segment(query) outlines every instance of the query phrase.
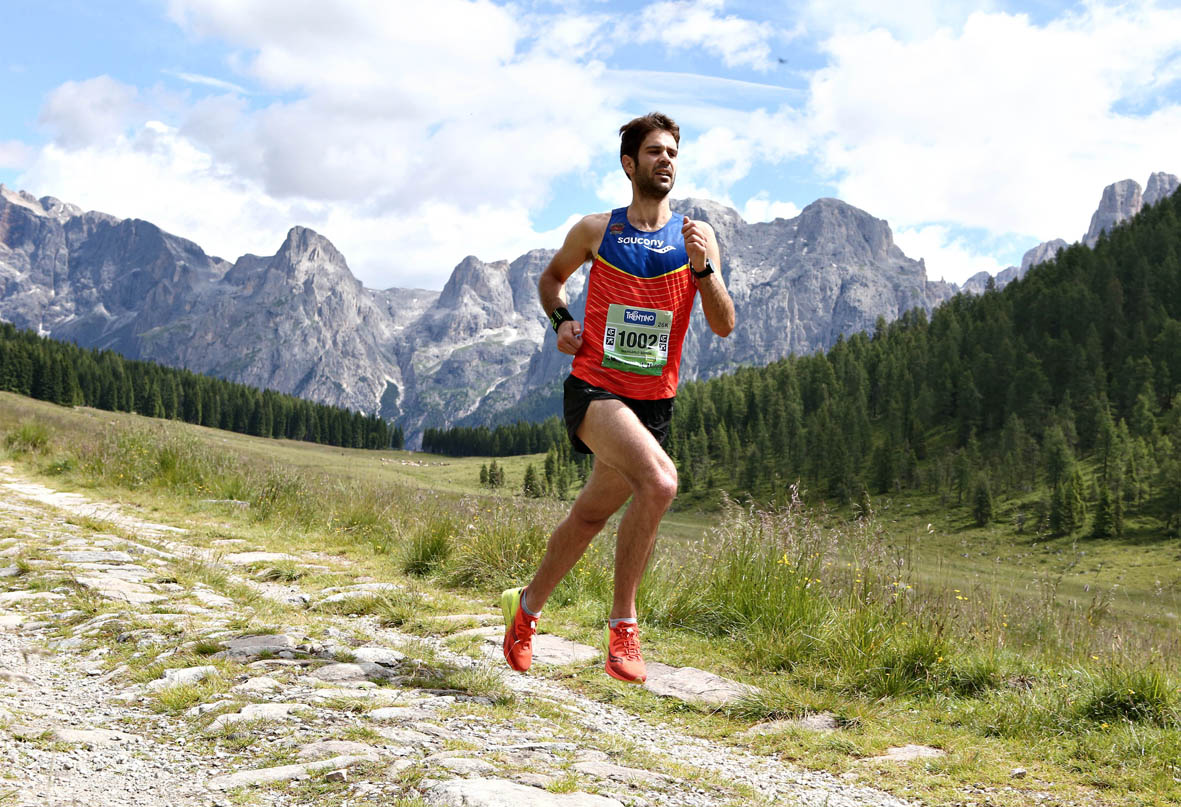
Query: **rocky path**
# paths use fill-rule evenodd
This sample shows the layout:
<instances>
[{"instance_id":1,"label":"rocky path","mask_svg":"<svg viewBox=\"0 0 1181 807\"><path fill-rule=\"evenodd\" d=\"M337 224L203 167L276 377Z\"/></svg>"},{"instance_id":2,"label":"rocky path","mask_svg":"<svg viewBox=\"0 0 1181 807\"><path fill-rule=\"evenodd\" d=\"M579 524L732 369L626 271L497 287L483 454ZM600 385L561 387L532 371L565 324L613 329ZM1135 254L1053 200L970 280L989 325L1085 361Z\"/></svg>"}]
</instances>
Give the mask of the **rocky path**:
<instances>
[{"instance_id":1,"label":"rocky path","mask_svg":"<svg viewBox=\"0 0 1181 807\"><path fill-rule=\"evenodd\" d=\"M304 591L296 583L259 580L247 570L288 559L234 543L217 547L194 546L180 527L144 521L116 507L35 485L0 465L0 807L196 805L403 805L610 807L618 805L902 805L896 798L823 774L804 772L736 746L708 742L577 694L554 679L508 673L497 656L501 628L492 614L458 615L455 621L477 627L425 638L385 628L360 605L378 596L395 603L407 593L395 583L359 580L331 589ZM717 703L741 693L738 685L696 671L654 665L650 688L663 696ZM539 638L538 664L600 664L597 650L552 637ZM302 559L331 569L332 559Z\"/></svg>"}]
</instances>

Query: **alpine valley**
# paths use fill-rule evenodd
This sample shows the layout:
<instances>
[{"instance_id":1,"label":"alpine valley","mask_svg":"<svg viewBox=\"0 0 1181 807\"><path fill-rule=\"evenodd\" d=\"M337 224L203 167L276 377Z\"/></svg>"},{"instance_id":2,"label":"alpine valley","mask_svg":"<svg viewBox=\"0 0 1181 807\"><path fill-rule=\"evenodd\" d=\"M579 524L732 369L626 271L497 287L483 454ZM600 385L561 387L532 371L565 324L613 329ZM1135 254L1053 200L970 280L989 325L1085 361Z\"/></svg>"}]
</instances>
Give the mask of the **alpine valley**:
<instances>
[{"instance_id":1,"label":"alpine valley","mask_svg":"<svg viewBox=\"0 0 1181 807\"><path fill-rule=\"evenodd\" d=\"M51 197L38 198L0 186L0 319L54 338L350 408L396 420L414 446L426 427L546 417L557 412L561 383L571 360L558 352L536 294L537 279L554 252L536 249L509 262L464 258L441 291L365 288L352 274L343 255L322 235L296 225L273 256L244 255L231 263L145 221L85 211ZM818 199L793 219L748 224L733 210L709 200L674 200L673 210L710 223L717 233L723 257L722 273L736 306L738 325L727 340L713 337L697 311L685 342L682 379L707 378L743 365L763 365L783 357L829 348L843 335L873 329L880 317L890 321L916 306L928 311L961 291L981 293L991 278L976 275L963 286L929 280L926 265L901 253L886 222L836 199ZM1177 189L1177 176L1159 173L1151 175L1145 192L1131 179L1107 187L1083 242L1092 244L1101 233ZM1023 275L1031 266L1053 257L1067 242L1057 239L1030 249L1022 263L991 279L997 287ZM580 318L586 273L580 270L566 284L572 313Z\"/></svg>"}]
</instances>

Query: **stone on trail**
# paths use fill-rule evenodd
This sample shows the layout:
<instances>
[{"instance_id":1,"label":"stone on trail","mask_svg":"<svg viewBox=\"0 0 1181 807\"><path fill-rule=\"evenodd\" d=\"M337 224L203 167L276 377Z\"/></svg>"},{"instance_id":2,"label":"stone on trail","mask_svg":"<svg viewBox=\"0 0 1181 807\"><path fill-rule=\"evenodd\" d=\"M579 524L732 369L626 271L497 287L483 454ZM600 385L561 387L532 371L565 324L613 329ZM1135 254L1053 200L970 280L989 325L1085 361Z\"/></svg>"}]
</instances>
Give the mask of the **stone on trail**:
<instances>
[{"instance_id":1,"label":"stone on trail","mask_svg":"<svg viewBox=\"0 0 1181 807\"><path fill-rule=\"evenodd\" d=\"M278 681L273 678L265 676L260 676L248 680L233 687L231 691L235 693L246 694L263 694L276 691L282 689L283 685Z\"/></svg>"},{"instance_id":2,"label":"stone on trail","mask_svg":"<svg viewBox=\"0 0 1181 807\"><path fill-rule=\"evenodd\" d=\"M44 591L34 591L20 590L0 594L0 606L4 606L21 602L54 601L65 600L65 595L56 592Z\"/></svg>"},{"instance_id":3,"label":"stone on trail","mask_svg":"<svg viewBox=\"0 0 1181 807\"><path fill-rule=\"evenodd\" d=\"M297 755L299 760L314 760L338 756L357 755L371 755L376 753L373 747L360 742L340 740L326 740L307 744L301 747Z\"/></svg>"},{"instance_id":4,"label":"stone on trail","mask_svg":"<svg viewBox=\"0 0 1181 807\"><path fill-rule=\"evenodd\" d=\"M235 553L225 556L224 560L229 563L235 565L249 565L254 563L286 561L299 561L300 559L296 556L284 553L266 552L258 551L260 552L253 552Z\"/></svg>"},{"instance_id":5,"label":"stone on trail","mask_svg":"<svg viewBox=\"0 0 1181 807\"><path fill-rule=\"evenodd\" d=\"M483 760L465 757L453 757L434 760L437 764L455 774L462 776L474 776L494 773L496 769L493 765Z\"/></svg>"},{"instance_id":6,"label":"stone on trail","mask_svg":"<svg viewBox=\"0 0 1181 807\"><path fill-rule=\"evenodd\" d=\"M221 642L225 650L214 656L240 662L252 661L265 656L275 656L285 652L289 655L293 655L296 649L296 641L292 636L285 634L263 634L242 637Z\"/></svg>"},{"instance_id":7,"label":"stone on trail","mask_svg":"<svg viewBox=\"0 0 1181 807\"><path fill-rule=\"evenodd\" d=\"M705 671L690 667L677 668L657 662L648 662L647 666L647 680L644 685L648 690L665 697L670 697L690 703L697 703L715 707L723 706L757 691L752 687Z\"/></svg>"},{"instance_id":8,"label":"stone on trail","mask_svg":"<svg viewBox=\"0 0 1181 807\"><path fill-rule=\"evenodd\" d=\"M533 637L533 663L558 666L592 661L602 653L599 649L550 634L538 634ZM504 631L503 627L492 626L462 631L453 636L478 636L484 639L488 656L500 656Z\"/></svg>"},{"instance_id":9,"label":"stone on trail","mask_svg":"<svg viewBox=\"0 0 1181 807\"><path fill-rule=\"evenodd\" d=\"M131 564L135 560L128 554L121 551L74 551L59 553L59 558L66 563L108 563Z\"/></svg>"},{"instance_id":10,"label":"stone on trail","mask_svg":"<svg viewBox=\"0 0 1181 807\"><path fill-rule=\"evenodd\" d=\"M541 789L504 780L478 778L453 780L436 784L427 790L426 797L428 804L444 807L538 807L624 807L618 800L580 792L556 794Z\"/></svg>"},{"instance_id":11,"label":"stone on trail","mask_svg":"<svg viewBox=\"0 0 1181 807\"><path fill-rule=\"evenodd\" d=\"M87 730L77 729L58 728L53 730L53 735L58 741L82 745L88 748L100 746L139 742L141 738L135 735L117 731L101 729L91 729Z\"/></svg>"},{"instance_id":12,"label":"stone on trail","mask_svg":"<svg viewBox=\"0 0 1181 807\"><path fill-rule=\"evenodd\" d=\"M329 664L312 671L310 675L321 680L331 682L359 682L387 678L390 673L388 669L378 664L364 662L360 663L343 663Z\"/></svg>"},{"instance_id":13,"label":"stone on trail","mask_svg":"<svg viewBox=\"0 0 1181 807\"><path fill-rule=\"evenodd\" d=\"M0 568L0 578L14 578L20 576L21 570L19 566L15 565L11 565L11 566Z\"/></svg>"},{"instance_id":14,"label":"stone on trail","mask_svg":"<svg viewBox=\"0 0 1181 807\"><path fill-rule=\"evenodd\" d=\"M123 601L132 604L147 604L166 600L165 596L153 592L151 588L143 584L104 574L97 576L83 576L75 578L77 583L83 587L94 591L104 598Z\"/></svg>"},{"instance_id":15,"label":"stone on trail","mask_svg":"<svg viewBox=\"0 0 1181 807\"><path fill-rule=\"evenodd\" d=\"M242 771L237 773L214 777L208 781L207 786L210 790L226 791L241 787L254 786L293 780L315 773L345 769L354 765L367 762L376 763L380 759L375 755L369 755L336 757L321 761L256 770Z\"/></svg>"},{"instance_id":16,"label":"stone on trail","mask_svg":"<svg viewBox=\"0 0 1181 807\"><path fill-rule=\"evenodd\" d=\"M573 769L580 773L604 779L608 779L626 783L662 783L672 781L671 777L653 771L623 767L607 762L586 760L574 763Z\"/></svg>"},{"instance_id":17,"label":"stone on trail","mask_svg":"<svg viewBox=\"0 0 1181 807\"><path fill-rule=\"evenodd\" d=\"M216 675L218 671L216 667L208 665L194 667L182 668L176 668L165 670L160 678L148 683L147 690L153 691L173 686L197 683L212 675Z\"/></svg>"},{"instance_id":18,"label":"stone on trail","mask_svg":"<svg viewBox=\"0 0 1181 807\"><path fill-rule=\"evenodd\" d=\"M211 608L227 608L235 605L234 600L218 594L208 589L194 588L192 595L201 605Z\"/></svg>"},{"instance_id":19,"label":"stone on trail","mask_svg":"<svg viewBox=\"0 0 1181 807\"><path fill-rule=\"evenodd\" d=\"M893 762L905 762L920 758L936 758L946 756L946 752L940 749L921 745L909 744L901 747L889 747L884 754L857 760L858 763Z\"/></svg>"},{"instance_id":20,"label":"stone on trail","mask_svg":"<svg viewBox=\"0 0 1181 807\"><path fill-rule=\"evenodd\" d=\"M15 613L0 613L0 630L6 630L19 628L24 623L24 617Z\"/></svg>"},{"instance_id":21,"label":"stone on trail","mask_svg":"<svg viewBox=\"0 0 1181 807\"><path fill-rule=\"evenodd\" d=\"M380 647L359 647L350 651L357 662L365 662L390 667L398 666L405 658L404 654L388 648Z\"/></svg>"}]
</instances>

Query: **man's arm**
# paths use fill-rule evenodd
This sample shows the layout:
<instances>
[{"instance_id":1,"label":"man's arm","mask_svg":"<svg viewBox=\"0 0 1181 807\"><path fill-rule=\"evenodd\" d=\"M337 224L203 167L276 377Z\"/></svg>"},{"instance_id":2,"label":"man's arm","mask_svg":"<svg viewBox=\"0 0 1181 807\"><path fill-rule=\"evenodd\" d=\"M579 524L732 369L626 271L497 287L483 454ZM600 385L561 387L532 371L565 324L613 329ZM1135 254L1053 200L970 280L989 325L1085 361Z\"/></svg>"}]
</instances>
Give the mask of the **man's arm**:
<instances>
[{"instance_id":1,"label":"man's arm","mask_svg":"<svg viewBox=\"0 0 1181 807\"><path fill-rule=\"evenodd\" d=\"M702 308L713 333L726 338L732 331L735 324L735 308L720 275L721 260L719 248L712 227L705 222L695 221L685 217L682 230L692 270L699 272L705 269L705 259L707 255L715 268L715 272L701 279L695 278L701 297Z\"/></svg>"},{"instance_id":2,"label":"man's arm","mask_svg":"<svg viewBox=\"0 0 1181 807\"><path fill-rule=\"evenodd\" d=\"M562 246L541 274L538 283L540 302L548 318L557 308L566 306L565 283L570 275L593 256L594 248L602 239L609 214L593 214L583 218L571 228ZM557 346L560 351L572 355L576 354L582 343L582 323L572 319L559 325Z\"/></svg>"}]
</instances>

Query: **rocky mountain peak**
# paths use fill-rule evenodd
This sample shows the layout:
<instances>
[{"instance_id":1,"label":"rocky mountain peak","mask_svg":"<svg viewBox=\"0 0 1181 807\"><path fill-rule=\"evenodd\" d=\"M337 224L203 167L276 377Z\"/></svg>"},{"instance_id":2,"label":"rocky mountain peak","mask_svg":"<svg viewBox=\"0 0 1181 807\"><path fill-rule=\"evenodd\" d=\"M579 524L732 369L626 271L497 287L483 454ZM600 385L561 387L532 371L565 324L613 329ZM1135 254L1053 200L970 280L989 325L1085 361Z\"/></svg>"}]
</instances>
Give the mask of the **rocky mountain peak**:
<instances>
[{"instance_id":1,"label":"rocky mountain peak","mask_svg":"<svg viewBox=\"0 0 1181 807\"><path fill-rule=\"evenodd\" d=\"M361 285L351 272L344 257L328 239L310 228L295 226L290 229L284 242L270 263L271 267L282 271L289 282L303 284L310 280L319 280L326 286L336 283L345 283L359 290Z\"/></svg>"},{"instance_id":2,"label":"rocky mountain peak","mask_svg":"<svg viewBox=\"0 0 1181 807\"><path fill-rule=\"evenodd\" d=\"M1153 205L1176 192L1181 185L1181 181L1176 175L1163 172L1154 172L1149 178L1143 196L1143 205Z\"/></svg>"},{"instance_id":3,"label":"rocky mountain peak","mask_svg":"<svg viewBox=\"0 0 1181 807\"><path fill-rule=\"evenodd\" d=\"M485 263L470 254L456 266L444 287L438 301L439 305L448 307L460 304L467 291L483 300L511 306L512 294L508 280L508 263L504 261Z\"/></svg>"},{"instance_id":4,"label":"rocky mountain peak","mask_svg":"<svg viewBox=\"0 0 1181 807\"><path fill-rule=\"evenodd\" d=\"M864 211L835 198L821 198L808 205L795 220L797 240L801 240L813 251L822 251L829 254L838 253L843 259L868 261L888 259L890 251L895 249L891 231L886 221L874 217Z\"/></svg>"},{"instance_id":5,"label":"rocky mountain peak","mask_svg":"<svg viewBox=\"0 0 1181 807\"><path fill-rule=\"evenodd\" d=\"M1082 242L1093 247L1103 232L1111 230L1115 225L1132 217L1140 210L1143 204L1140 185L1132 179L1126 179L1111 184L1104 189L1099 206L1092 217L1089 229Z\"/></svg>"},{"instance_id":6,"label":"rocky mountain peak","mask_svg":"<svg viewBox=\"0 0 1181 807\"><path fill-rule=\"evenodd\" d=\"M1065 240L1058 238L1040 244L1024 253L1021 264L1019 276L1023 277L1031 267L1055 258L1059 250L1063 249L1069 246Z\"/></svg>"}]
</instances>

